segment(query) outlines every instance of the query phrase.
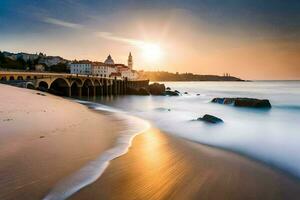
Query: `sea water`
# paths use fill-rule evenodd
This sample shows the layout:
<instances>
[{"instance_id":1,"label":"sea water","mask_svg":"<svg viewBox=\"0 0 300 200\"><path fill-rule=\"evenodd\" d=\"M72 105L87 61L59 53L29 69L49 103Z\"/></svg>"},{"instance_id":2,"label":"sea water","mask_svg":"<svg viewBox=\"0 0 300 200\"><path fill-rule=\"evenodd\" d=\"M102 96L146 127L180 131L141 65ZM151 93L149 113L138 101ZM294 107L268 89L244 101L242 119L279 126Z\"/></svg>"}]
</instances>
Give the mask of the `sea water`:
<instances>
[{"instance_id":1,"label":"sea water","mask_svg":"<svg viewBox=\"0 0 300 200\"><path fill-rule=\"evenodd\" d=\"M254 158L270 165L275 166L300 178L300 82L296 81L257 81L253 82L166 82L165 85L173 90L179 90L181 93L188 92L177 97L157 96L124 96L112 98L101 98L98 102L118 109L147 120L165 132L171 134L193 141L231 150L250 157ZM269 99L272 105L271 109L242 108L231 105L221 105L210 102L215 97L247 97L265 99ZM193 120L205 115L203 114L210 114L223 119L224 123L215 125L205 123L205 122Z\"/></svg>"}]
</instances>

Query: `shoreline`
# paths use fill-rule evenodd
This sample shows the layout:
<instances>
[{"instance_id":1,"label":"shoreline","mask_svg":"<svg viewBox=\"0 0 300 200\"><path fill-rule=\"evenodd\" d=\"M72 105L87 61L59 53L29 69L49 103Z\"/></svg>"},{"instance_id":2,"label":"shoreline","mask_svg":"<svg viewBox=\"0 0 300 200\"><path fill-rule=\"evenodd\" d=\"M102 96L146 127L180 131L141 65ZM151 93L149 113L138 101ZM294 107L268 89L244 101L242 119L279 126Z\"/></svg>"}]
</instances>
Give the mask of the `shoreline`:
<instances>
[{"instance_id":1,"label":"shoreline","mask_svg":"<svg viewBox=\"0 0 300 200\"><path fill-rule=\"evenodd\" d=\"M70 175L79 170L89 162L99 157L103 152L112 147L119 136L119 133L124 126L121 121L113 120L112 116L97 113L78 103L46 93L0 84L0 96L1 100L0 105L0 163L0 174L1 178L0 185L0 199L41 199L46 196L51 189L59 182Z\"/></svg>"},{"instance_id":2,"label":"shoreline","mask_svg":"<svg viewBox=\"0 0 300 200\"><path fill-rule=\"evenodd\" d=\"M300 182L298 178L282 170L245 155L226 149L199 143L170 135L152 127L151 129L131 137L132 143L129 150L121 155L114 157L100 175L93 181L81 187L67 199L97 199L101 198L108 199L131 199L137 197L144 199L197 199L201 198L206 199L222 198L226 195L230 199L250 198L253 192L257 194L256 198L271 199L280 199L285 198L292 199L300 195ZM75 109L85 110L88 117L93 116L98 123L105 125L102 127L85 125L80 129L86 129L93 132L99 131L103 133L103 129L113 131L113 136L101 138L107 140L96 144L97 149L92 149L92 155L88 153L89 149L79 150L76 153L86 157L70 167L63 163L59 165L68 167L53 180L48 181L46 185L40 188L41 181L32 182L19 188L11 185L0 186L1 199L21 198L27 197L31 199L40 199L45 197L56 185L67 177L72 176L107 151L114 147L123 128L129 126L112 116L90 109L88 105L82 105L74 101L38 91L17 88L17 90L33 94L41 100L46 97L36 93L43 94L58 101L62 101L64 105L60 105L63 112L69 112L64 103L73 105ZM234 186L239 188L247 179L252 180L247 184L251 187L232 195ZM8 178L1 182L10 181L9 175L5 174L6 167L0 167L2 176ZM33 134L36 136L41 135L40 140L48 139L47 133L42 134ZM45 148L44 147L38 146L26 152L28 153ZM9 157L3 158L4 153L0 154L1 162L9 161ZM25 172L31 174L37 173L32 169L36 166L32 162L33 168ZM0 125L7 123L15 123L14 120L5 121L1 120ZM221 190L217 193L224 196L215 196L215 190ZM7 137L9 143L9 136L0 135L0 139ZM28 175L23 177L23 182L27 182ZM53 142L58 143L61 138L57 137ZM73 145L77 146L83 141L79 140ZM65 134L66 129L62 128L60 133ZM10 86L4 86L0 85L0 90L4 87L15 88ZM82 140L82 132L77 135ZM43 172L48 173L51 167ZM199 173L207 178L199 177ZM16 187L17 191L8 187ZM239 172L239 177L234 173ZM42 159L41 154L37 158ZM222 165L228 170L222 169ZM187 184L192 188L186 188ZM65 128L67 123L62 125ZM0 108L4 107L1 103ZM160 177L164 177L167 181Z\"/></svg>"}]
</instances>

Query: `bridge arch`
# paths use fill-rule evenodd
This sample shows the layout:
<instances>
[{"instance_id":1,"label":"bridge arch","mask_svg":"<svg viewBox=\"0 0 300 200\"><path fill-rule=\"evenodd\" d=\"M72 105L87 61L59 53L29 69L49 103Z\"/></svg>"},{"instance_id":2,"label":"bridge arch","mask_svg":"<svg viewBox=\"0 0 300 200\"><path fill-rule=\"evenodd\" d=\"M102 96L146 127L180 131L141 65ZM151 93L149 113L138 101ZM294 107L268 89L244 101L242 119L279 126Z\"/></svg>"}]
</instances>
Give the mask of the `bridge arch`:
<instances>
[{"instance_id":1,"label":"bridge arch","mask_svg":"<svg viewBox=\"0 0 300 200\"><path fill-rule=\"evenodd\" d=\"M7 80L6 76L2 76L0 80L1 81L7 81Z\"/></svg>"},{"instance_id":2,"label":"bridge arch","mask_svg":"<svg viewBox=\"0 0 300 200\"><path fill-rule=\"evenodd\" d=\"M83 85L86 84L88 84L94 86L94 81L92 79L88 78L87 77L84 81L83 79Z\"/></svg>"},{"instance_id":3,"label":"bridge arch","mask_svg":"<svg viewBox=\"0 0 300 200\"><path fill-rule=\"evenodd\" d=\"M85 79L83 83L82 90L82 96L91 97L89 96L94 96L94 84L91 79Z\"/></svg>"},{"instance_id":4,"label":"bridge arch","mask_svg":"<svg viewBox=\"0 0 300 200\"><path fill-rule=\"evenodd\" d=\"M11 80L15 80L14 76L10 76L9 78L10 82Z\"/></svg>"},{"instance_id":5,"label":"bridge arch","mask_svg":"<svg viewBox=\"0 0 300 200\"><path fill-rule=\"evenodd\" d=\"M40 81L38 85L38 89L42 91L47 91L49 87L48 83L44 81Z\"/></svg>"},{"instance_id":6,"label":"bridge arch","mask_svg":"<svg viewBox=\"0 0 300 200\"><path fill-rule=\"evenodd\" d=\"M18 80L23 80L23 77L22 76L18 76L17 79Z\"/></svg>"},{"instance_id":7,"label":"bridge arch","mask_svg":"<svg viewBox=\"0 0 300 200\"><path fill-rule=\"evenodd\" d=\"M29 89L35 89L34 84L30 82L27 82L26 84L26 88Z\"/></svg>"},{"instance_id":8,"label":"bridge arch","mask_svg":"<svg viewBox=\"0 0 300 200\"><path fill-rule=\"evenodd\" d=\"M103 89L102 84L100 80L95 79L94 81L95 89L95 96L102 96L103 94Z\"/></svg>"},{"instance_id":9,"label":"bridge arch","mask_svg":"<svg viewBox=\"0 0 300 200\"><path fill-rule=\"evenodd\" d=\"M32 78L29 76L30 75L26 76L26 80L30 80Z\"/></svg>"},{"instance_id":10,"label":"bridge arch","mask_svg":"<svg viewBox=\"0 0 300 200\"><path fill-rule=\"evenodd\" d=\"M71 91L70 84L68 80L63 78L58 78L56 79L50 84L49 91L50 92L57 95L64 96L70 96Z\"/></svg>"},{"instance_id":11,"label":"bridge arch","mask_svg":"<svg viewBox=\"0 0 300 200\"><path fill-rule=\"evenodd\" d=\"M71 87L74 83L76 83L78 87L82 87L83 83L83 80L78 78L74 79L71 81L70 82Z\"/></svg>"},{"instance_id":12,"label":"bridge arch","mask_svg":"<svg viewBox=\"0 0 300 200\"><path fill-rule=\"evenodd\" d=\"M77 82L79 81L73 81L71 84L71 96L76 97L80 97L81 95L81 84Z\"/></svg>"}]
</instances>

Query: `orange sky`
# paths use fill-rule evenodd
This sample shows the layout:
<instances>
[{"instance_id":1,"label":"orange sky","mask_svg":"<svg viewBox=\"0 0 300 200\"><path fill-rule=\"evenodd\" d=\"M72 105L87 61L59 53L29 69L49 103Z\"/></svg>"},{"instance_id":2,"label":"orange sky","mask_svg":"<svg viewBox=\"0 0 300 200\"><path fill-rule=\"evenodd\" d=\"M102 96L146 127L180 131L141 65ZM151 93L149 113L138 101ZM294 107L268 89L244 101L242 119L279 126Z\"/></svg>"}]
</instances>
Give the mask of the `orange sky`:
<instances>
[{"instance_id":1,"label":"orange sky","mask_svg":"<svg viewBox=\"0 0 300 200\"><path fill-rule=\"evenodd\" d=\"M300 79L300 40L289 35L281 33L266 24L258 22L245 24L237 24L218 22L213 23L186 9L175 9L167 10L157 9L141 9L137 11L120 10L106 14L105 17L96 15L89 16L87 20L78 22L70 21L51 16L35 15L35 23L43 24L45 28L27 32L16 32L8 34L0 34L0 50L19 52L43 52L49 55L58 55L70 59L87 59L101 61L103 62L109 53L117 63L126 63L130 50L133 55L135 69L168 71L175 72L191 72L201 74L220 74L227 73L245 79L262 79L266 80L285 79ZM145 53L144 44L154 44L160 47L160 53L157 59L149 59L149 52Z\"/></svg>"}]
</instances>

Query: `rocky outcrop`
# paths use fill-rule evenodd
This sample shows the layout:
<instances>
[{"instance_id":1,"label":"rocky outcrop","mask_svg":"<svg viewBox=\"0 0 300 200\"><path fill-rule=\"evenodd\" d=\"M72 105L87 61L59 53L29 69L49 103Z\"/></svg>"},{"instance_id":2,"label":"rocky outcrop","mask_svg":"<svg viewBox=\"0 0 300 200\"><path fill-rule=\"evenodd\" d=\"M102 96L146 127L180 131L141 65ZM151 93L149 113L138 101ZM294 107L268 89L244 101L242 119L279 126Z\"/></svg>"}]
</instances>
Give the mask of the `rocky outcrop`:
<instances>
[{"instance_id":1,"label":"rocky outcrop","mask_svg":"<svg viewBox=\"0 0 300 200\"><path fill-rule=\"evenodd\" d=\"M163 95L168 96L179 96L179 93L174 91L165 91Z\"/></svg>"},{"instance_id":2,"label":"rocky outcrop","mask_svg":"<svg viewBox=\"0 0 300 200\"><path fill-rule=\"evenodd\" d=\"M243 107L260 108L270 108L272 107L270 101L266 99L262 99L248 98L214 98L212 101L212 102L222 104L232 104L237 107Z\"/></svg>"},{"instance_id":3,"label":"rocky outcrop","mask_svg":"<svg viewBox=\"0 0 300 200\"><path fill-rule=\"evenodd\" d=\"M214 123L214 124L218 123L222 123L223 121L223 120L219 118L212 115L206 114L204 116L197 119L198 120L200 121L204 121L210 123Z\"/></svg>"},{"instance_id":4,"label":"rocky outcrop","mask_svg":"<svg viewBox=\"0 0 300 200\"><path fill-rule=\"evenodd\" d=\"M149 85L149 91L151 95L164 95L166 89L164 84L154 83L153 83Z\"/></svg>"},{"instance_id":5,"label":"rocky outcrop","mask_svg":"<svg viewBox=\"0 0 300 200\"><path fill-rule=\"evenodd\" d=\"M138 95L145 96L150 95L150 94L147 89L143 88L135 89L137 88L127 88L127 94L132 95Z\"/></svg>"},{"instance_id":6,"label":"rocky outcrop","mask_svg":"<svg viewBox=\"0 0 300 200\"><path fill-rule=\"evenodd\" d=\"M138 91L138 94L137 95L147 96L150 95L149 91L144 88L140 88Z\"/></svg>"},{"instance_id":7,"label":"rocky outcrop","mask_svg":"<svg viewBox=\"0 0 300 200\"><path fill-rule=\"evenodd\" d=\"M222 104L233 104L236 98L214 98L212 101L212 102Z\"/></svg>"}]
</instances>

